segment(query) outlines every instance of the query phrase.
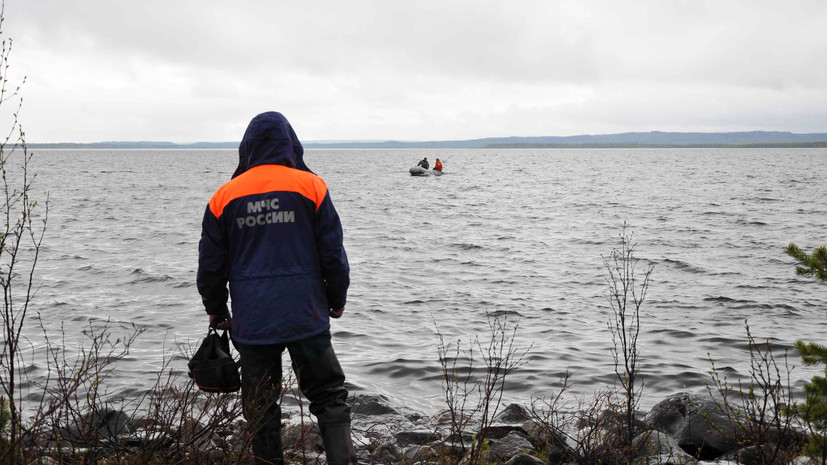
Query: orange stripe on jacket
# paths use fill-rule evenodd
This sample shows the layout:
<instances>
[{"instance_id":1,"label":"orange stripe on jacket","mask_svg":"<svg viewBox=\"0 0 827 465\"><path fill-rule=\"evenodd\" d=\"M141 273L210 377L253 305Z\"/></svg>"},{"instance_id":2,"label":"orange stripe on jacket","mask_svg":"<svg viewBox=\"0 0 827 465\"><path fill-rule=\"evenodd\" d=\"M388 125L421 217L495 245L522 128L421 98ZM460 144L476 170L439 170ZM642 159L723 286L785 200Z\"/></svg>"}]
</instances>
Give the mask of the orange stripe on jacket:
<instances>
[{"instance_id":1,"label":"orange stripe on jacket","mask_svg":"<svg viewBox=\"0 0 827 465\"><path fill-rule=\"evenodd\" d=\"M223 185L213 196L209 203L210 209L217 219L221 216L225 207L233 200L250 195L262 194L270 192L295 192L314 202L317 211L327 192L327 186L321 178L311 173L280 165L260 165L250 169Z\"/></svg>"}]
</instances>

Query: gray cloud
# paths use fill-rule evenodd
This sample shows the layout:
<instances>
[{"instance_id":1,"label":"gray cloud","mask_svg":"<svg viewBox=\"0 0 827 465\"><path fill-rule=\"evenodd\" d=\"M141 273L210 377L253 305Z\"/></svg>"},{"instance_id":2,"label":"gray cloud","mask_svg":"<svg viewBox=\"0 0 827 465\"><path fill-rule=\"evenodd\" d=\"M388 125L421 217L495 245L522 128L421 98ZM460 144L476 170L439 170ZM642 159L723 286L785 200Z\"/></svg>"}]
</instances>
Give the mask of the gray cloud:
<instances>
[{"instance_id":1,"label":"gray cloud","mask_svg":"<svg viewBox=\"0 0 827 465\"><path fill-rule=\"evenodd\" d=\"M574 1L449 1L397 2L359 0L350 2L285 2L149 1L133 2L40 0L36 2L8 2L4 34L15 38L14 70L30 75L24 94L29 138L35 141L141 139L192 140L235 140L251 116L262 110L279 109L306 131L299 135L311 139L382 138L409 139L462 138L509 135L555 135L638 130L720 130L765 129L823 132L827 111L814 104L827 97L827 5L819 1Z\"/></svg>"}]
</instances>

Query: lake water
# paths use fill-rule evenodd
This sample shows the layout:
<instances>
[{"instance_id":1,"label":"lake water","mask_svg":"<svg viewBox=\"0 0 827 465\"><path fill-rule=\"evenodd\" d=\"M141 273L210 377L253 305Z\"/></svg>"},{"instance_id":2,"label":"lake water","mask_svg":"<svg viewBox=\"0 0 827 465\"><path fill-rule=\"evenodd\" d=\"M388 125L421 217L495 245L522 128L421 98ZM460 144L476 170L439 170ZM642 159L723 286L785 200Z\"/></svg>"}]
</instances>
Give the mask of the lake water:
<instances>
[{"instance_id":1,"label":"lake water","mask_svg":"<svg viewBox=\"0 0 827 465\"><path fill-rule=\"evenodd\" d=\"M827 286L794 275L794 262L782 252L790 241L809 251L827 243L827 149L491 149L487 150L308 150L307 165L326 180L342 221L353 275L345 317L332 323L335 346L354 392L386 395L390 403L430 413L443 407L436 330L467 348L475 334L487 342L487 313L518 323L517 346L528 351L526 364L510 378L506 399L525 403L533 393L555 389L566 370L571 373L572 394L586 395L615 382L604 257L612 252L625 221L637 244L637 257L655 266L648 295L641 312L640 368L645 380L644 407L678 391L704 392L711 358L732 378L746 375L749 360L744 322L747 318L753 335L783 350L799 339L823 343L827 327ZM198 340L206 331L206 320L195 285L200 222L207 200L235 169L235 150L40 151L34 155L38 191L50 191L50 216L36 282L40 287L33 304L47 330L54 335L63 326L69 344L80 339L79 330L108 320L115 334L126 333L132 323L147 329L109 379L109 391L131 394L148 390L165 354ZM443 159L446 174L441 177L410 177L407 169L424 156ZM795 367L792 380L798 387L820 369ZM42 349L42 340L32 319L29 342ZM172 364L177 373L186 373L186 361L178 356ZM29 370L36 377L44 374L38 361ZM801 365L793 350L790 365Z\"/></svg>"}]
</instances>

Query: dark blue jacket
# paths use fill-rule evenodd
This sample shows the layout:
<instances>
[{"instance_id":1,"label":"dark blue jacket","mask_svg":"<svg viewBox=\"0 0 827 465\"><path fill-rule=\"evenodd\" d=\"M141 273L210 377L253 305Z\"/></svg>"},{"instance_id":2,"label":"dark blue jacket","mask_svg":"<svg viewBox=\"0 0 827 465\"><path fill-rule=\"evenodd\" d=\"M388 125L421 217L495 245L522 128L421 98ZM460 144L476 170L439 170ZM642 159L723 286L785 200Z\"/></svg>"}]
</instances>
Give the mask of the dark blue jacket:
<instances>
[{"instance_id":1,"label":"dark blue jacket","mask_svg":"<svg viewBox=\"0 0 827 465\"><path fill-rule=\"evenodd\" d=\"M251 122L239 147L239 164L232 178L214 194L205 210L199 247L198 288L208 315L227 315L228 281L232 307L232 331L234 340L248 344L267 344L291 342L321 333L329 329L329 310L344 307L349 283L349 266L343 244L342 227L324 181L309 170L303 160L303 149L288 121L280 113L268 112L256 116Z\"/></svg>"}]
</instances>

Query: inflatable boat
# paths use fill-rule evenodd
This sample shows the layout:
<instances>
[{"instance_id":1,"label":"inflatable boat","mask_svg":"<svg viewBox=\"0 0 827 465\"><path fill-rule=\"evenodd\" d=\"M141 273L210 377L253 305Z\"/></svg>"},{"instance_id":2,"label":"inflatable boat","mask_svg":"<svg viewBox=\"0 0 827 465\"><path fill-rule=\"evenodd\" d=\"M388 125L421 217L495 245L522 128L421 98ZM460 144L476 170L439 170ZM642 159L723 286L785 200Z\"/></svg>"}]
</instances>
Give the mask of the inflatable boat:
<instances>
[{"instance_id":1,"label":"inflatable boat","mask_svg":"<svg viewBox=\"0 0 827 465\"><path fill-rule=\"evenodd\" d=\"M411 167L409 171L412 176L429 176L433 173L429 170L420 166L413 166L415 167Z\"/></svg>"},{"instance_id":2,"label":"inflatable boat","mask_svg":"<svg viewBox=\"0 0 827 465\"><path fill-rule=\"evenodd\" d=\"M444 173L440 170L429 170L424 168L420 166L415 166L410 168L410 174L413 176L430 176L432 175L436 176L440 176Z\"/></svg>"}]
</instances>

